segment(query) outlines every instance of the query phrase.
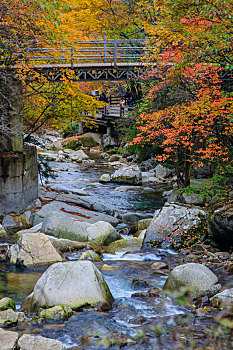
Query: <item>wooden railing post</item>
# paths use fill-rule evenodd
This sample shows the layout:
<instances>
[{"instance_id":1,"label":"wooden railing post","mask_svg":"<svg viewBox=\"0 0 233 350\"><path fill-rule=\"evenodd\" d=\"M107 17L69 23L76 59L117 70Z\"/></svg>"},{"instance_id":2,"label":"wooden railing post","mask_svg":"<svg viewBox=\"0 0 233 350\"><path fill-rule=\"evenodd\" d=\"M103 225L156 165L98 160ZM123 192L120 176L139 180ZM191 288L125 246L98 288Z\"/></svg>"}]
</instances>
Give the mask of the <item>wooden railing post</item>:
<instances>
[{"instance_id":1,"label":"wooden railing post","mask_svg":"<svg viewBox=\"0 0 233 350\"><path fill-rule=\"evenodd\" d=\"M116 66L117 62L117 40L115 37L114 42L114 66Z\"/></svg>"},{"instance_id":2,"label":"wooden railing post","mask_svg":"<svg viewBox=\"0 0 233 350\"><path fill-rule=\"evenodd\" d=\"M64 47L63 45L62 56L62 62L64 65L66 60L65 59L65 54Z\"/></svg>"},{"instance_id":3,"label":"wooden railing post","mask_svg":"<svg viewBox=\"0 0 233 350\"><path fill-rule=\"evenodd\" d=\"M105 35L104 40L104 63L108 62L107 61L107 38Z\"/></svg>"},{"instance_id":4,"label":"wooden railing post","mask_svg":"<svg viewBox=\"0 0 233 350\"><path fill-rule=\"evenodd\" d=\"M73 55L74 54L73 50L74 52L73 47L71 47L71 69L75 68L74 67L74 60Z\"/></svg>"}]
</instances>

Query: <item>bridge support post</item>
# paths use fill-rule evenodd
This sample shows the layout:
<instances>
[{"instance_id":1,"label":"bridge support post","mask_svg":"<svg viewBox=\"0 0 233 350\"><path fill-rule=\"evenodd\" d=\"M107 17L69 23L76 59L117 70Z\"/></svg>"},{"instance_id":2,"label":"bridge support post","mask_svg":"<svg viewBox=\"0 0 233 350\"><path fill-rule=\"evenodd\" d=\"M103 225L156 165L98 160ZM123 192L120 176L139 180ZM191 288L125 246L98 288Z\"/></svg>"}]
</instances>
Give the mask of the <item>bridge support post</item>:
<instances>
[{"instance_id":1,"label":"bridge support post","mask_svg":"<svg viewBox=\"0 0 233 350\"><path fill-rule=\"evenodd\" d=\"M107 126L107 134L111 136L112 134L112 126L113 125L109 124Z\"/></svg>"},{"instance_id":2,"label":"bridge support post","mask_svg":"<svg viewBox=\"0 0 233 350\"><path fill-rule=\"evenodd\" d=\"M83 134L83 122L80 120L78 124L79 125L78 129L78 133L79 135Z\"/></svg>"}]
</instances>

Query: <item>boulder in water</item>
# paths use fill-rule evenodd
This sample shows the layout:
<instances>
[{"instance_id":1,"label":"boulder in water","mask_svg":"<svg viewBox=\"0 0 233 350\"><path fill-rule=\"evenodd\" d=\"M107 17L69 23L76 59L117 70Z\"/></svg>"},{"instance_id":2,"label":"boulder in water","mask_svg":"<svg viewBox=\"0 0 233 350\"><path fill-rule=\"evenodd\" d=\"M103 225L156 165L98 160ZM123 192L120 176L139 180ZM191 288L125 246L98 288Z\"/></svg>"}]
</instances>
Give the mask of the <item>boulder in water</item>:
<instances>
[{"instance_id":1,"label":"boulder in water","mask_svg":"<svg viewBox=\"0 0 233 350\"><path fill-rule=\"evenodd\" d=\"M5 297L6 298L2 298L0 301L0 311L3 311L9 309L15 310L15 303L12 299Z\"/></svg>"},{"instance_id":2,"label":"boulder in water","mask_svg":"<svg viewBox=\"0 0 233 350\"><path fill-rule=\"evenodd\" d=\"M198 263L189 263L181 265L174 268L171 272L167 279L163 288L165 290L176 291L183 287L187 287L191 292L191 296L194 298L199 298L205 296L211 296L217 293L221 289L221 285L218 282L218 278L210 269L203 265Z\"/></svg>"},{"instance_id":3,"label":"boulder in water","mask_svg":"<svg viewBox=\"0 0 233 350\"><path fill-rule=\"evenodd\" d=\"M122 167L114 172L111 177L113 182L130 184L137 185L141 184L142 182L142 175L141 171L137 165L131 165L133 166L123 167Z\"/></svg>"},{"instance_id":4,"label":"boulder in water","mask_svg":"<svg viewBox=\"0 0 233 350\"><path fill-rule=\"evenodd\" d=\"M18 342L18 346L19 346L21 350L30 350L34 349L53 350L65 350L68 348L59 341L55 339L51 339L43 337L39 335L34 335L24 334L19 338Z\"/></svg>"},{"instance_id":5,"label":"boulder in water","mask_svg":"<svg viewBox=\"0 0 233 350\"><path fill-rule=\"evenodd\" d=\"M121 239L110 244L108 247L109 248L114 251L116 252L119 251L135 251L141 249L142 245L143 239L134 237L133 238Z\"/></svg>"},{"instance_id":6,"label":"boulder in water","mask_svg":"<svg viewBox=\"0 0 233 350\"><path fill-rule=\"evenodd\" d=\"M171 203L165 203L164 207L160 210L156 210L153 218L147 230L143 244L143 247L150 246L150 242L161 242L162 247L168 247L172 244L178 242L181 238L181 234L185 233L190 228L201 223L201 218L206 217L206 213L198 208L191 207L187 207L182 205ZM169 239L165 238L169 235Z\"/></svg>"},{"instance_id":7,"label":"boulder in water","mask_svg":"<svg viewBox=\"0 0 233 350\"><path fill-rule=\"evenodd\" d=\"M0 329L0 338L1 350L7 350L16 349L17 343L17 342L19 335L17 332L14 332L2 329L1 327Z\"/></svg>"},{"instance_id":8,"label":"boulder in water","mask_svg":"<svg viewBox=\"0 0 233 350\"><path fill-rule=\"evenodd\" d=\"M88 260L98 262L102 261L102 260L101 256L92 250L88 250L84 252L79 259L80 260Z\"/></svg>"},{"instance_id":9,"label":"boulder in water","mask_svg":"<svg viewBox=\"0 0 233 350\"><path fill-rule=\"evenodd\" d=\"M23 302L22 306L33 311L38 311L42 306L47 308L58 305L58 306L62 305L70 307L75 310L79 309L80 307L87 306L95 307L100 310L107 310L111 308L113 299L110 291L101 273L91 261L84 260L82 261L78 261L59 263L54 264L48 268L37 282L34 289L33 293Z\"/></svg>"},{"instance_id":10,"label":"boulder in water","mask_svg":"<svg viewBox=\"0 0 233 350\"><path fill-rule=\"evenodd\" d=\"M94 241L96 244L106 246L113 242L117 240L122 239L122 237L111 224L108 223L103 221L99 221L94 224L92 224L88 227L87 228L88 237L88 241Z\"/></svg>"},{"instance_id":11,"label":"boulder in water","mask_svg":"<svg viewBox=\"0 0 233 350\"><path fill-rule=\"evenodd\" d=\"M49 212L45 217L42 226L41 231L47 234L55 237L60 238L70 239L70 240L83 242L87 241L87 233L86 229L89 225L88 223L82 222L77 221L59 211L55 211L53 212Z\"/></svg>"},{"instance_id":12,"label":"boulder in water","mask_svg":"<svg viewBox=\"0 0 233 350\"><path fill-rule=\"evenodd\" d=\"M10 258L10 263L15 264L19 264L27 267L51 264L57 262L62 261L62 257L58 253L51 243L47 236L43 233L39 232L35 233L29 232L22 235L18 241L18 243L10 248L9 254Z\"/></svg>"},{"instance_id":13,"label":"boulder in water","mask_svg":"<svg viewBox=\"0 0 233 350\"><path fill-rule=\"evenodd\" d=\"M62 306L56 306L46 309L40 309L39 313L39 317L44 320L58 320L56 321L63 320L68 320L68 319L71 315L72 317L73 311L70 307Z\"/></svg>"},{"instance_id":14,"label":"boulder in water","mask_svg":"<svg viewBox=\"0 0 233 350\"><path fill-rule=\"evenodd\" d=\"M111 182L111 178L109 174L104 174L100 177L99 182L104 183L106 183Z\"/></svg>"}]
</instances>

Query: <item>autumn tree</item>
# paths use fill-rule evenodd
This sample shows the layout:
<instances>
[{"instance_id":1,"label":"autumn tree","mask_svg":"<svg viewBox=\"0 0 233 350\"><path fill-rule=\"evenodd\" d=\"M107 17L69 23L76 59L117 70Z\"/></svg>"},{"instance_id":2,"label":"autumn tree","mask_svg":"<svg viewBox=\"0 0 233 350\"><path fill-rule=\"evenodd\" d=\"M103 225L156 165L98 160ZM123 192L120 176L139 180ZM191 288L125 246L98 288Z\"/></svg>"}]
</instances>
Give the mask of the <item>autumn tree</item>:
<instances>
[{"instance_id":1,"label":"autumn tree","mask_svg":"<svg viewBox=\"0 0 233 350\"><path fill-rule=\"evenodd\" d=\"M232 163L232 144L233 140L232 111L232 95L222 91L222 82L220 78L226 70L232 70L232 21L231 14L232 1L213 1L173 0L156 0L154 4L155 17L153 22L148 23L145 27L149 36L148 41L150 46L154 46L146 59L155 67L147 74L153 79L157 80L149 91L144 101L144 107L138 121L138 134L134 141L143 145L158 143L161 152L156 158L162 161L170 160L173 164L176 171L178 186L184 187L190 184L190 169L193 164L202 165L206 162L220 163L224 166Z\"/></svg>"}]
</instances>

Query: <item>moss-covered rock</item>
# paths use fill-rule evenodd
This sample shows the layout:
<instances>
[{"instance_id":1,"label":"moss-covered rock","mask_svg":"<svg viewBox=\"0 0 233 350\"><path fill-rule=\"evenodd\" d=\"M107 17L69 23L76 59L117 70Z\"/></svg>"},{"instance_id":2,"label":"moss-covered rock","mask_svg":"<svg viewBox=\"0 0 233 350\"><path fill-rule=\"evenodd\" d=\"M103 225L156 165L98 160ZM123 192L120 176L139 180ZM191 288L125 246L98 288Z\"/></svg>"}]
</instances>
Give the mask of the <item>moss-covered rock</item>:
<instances>
[{"instance_id":1,"label":"moss-covered rock","mask_svg":"<svg viewBox=\"0 0 233 350\"><path fill-rule=\"evenodd\" d=\"M96 253L92 250L88 250L84 252L79 259L80 260L88 260L98 262L102 261L102 259L100 255Z\"/></svg>"},{"instance_id":2,"label":"moss-covered rock","mask_svg":"<svg viewBox=\"0 0 233 350\"><path fill-rule=\"evenodd\" d=\"M69 307L65 306L56 306L46 309L40 309L38 313L39 317L44 320L58 320L56 321L63 320L68 320L69 317L73 314L73 310Z\"/></svg>"},{"instance_id":3,"label":"moss-covered rock","mask_svg":"<svg viewBox=\"0 0 233 350\"><path fill-rule=\"evenodd\" d=\"M12 299L5 297L4 299L3 297L0 301L0 311L6 310L9 309L15 310L15 303Z\"/></svg>"},{"instance_id":4,"label":"moss-covered rock","mask_svg":"<svg viewBox=\"0 0 233 350\"><path fill-rule=\"evenodd\" d=\"M134 237L135 238L122 239L114 242L109 245L108 248L113 250L116 251L132 251L140 249L142 245L143 239L138 238Z\"/></svg>"}]
</instances>

